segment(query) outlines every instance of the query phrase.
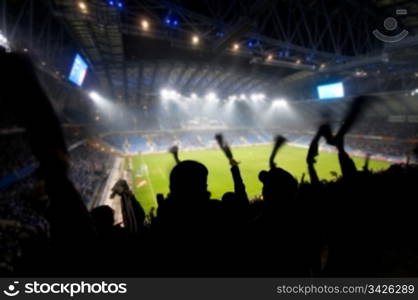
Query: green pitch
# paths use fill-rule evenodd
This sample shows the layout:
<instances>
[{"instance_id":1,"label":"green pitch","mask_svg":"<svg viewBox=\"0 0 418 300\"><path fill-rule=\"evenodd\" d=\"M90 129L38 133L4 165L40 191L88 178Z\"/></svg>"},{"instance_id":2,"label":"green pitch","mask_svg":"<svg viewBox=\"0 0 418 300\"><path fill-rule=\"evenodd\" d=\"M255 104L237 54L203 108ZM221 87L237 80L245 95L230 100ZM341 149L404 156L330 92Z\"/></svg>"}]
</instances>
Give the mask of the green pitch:
<instances>
[{"instance_id":1,"label":"green pitch","mask_svg":"<svg viewBox=\"0 0 418 300\"><path fill-rule=\"evenodd\" d=\"M137 198L143 206L147 213L156 204L155 195L159 193L166 195L169 190L169 175L170 171L175 165L174 160L169 152L160 154L139 155L132 158L132 175L134 191ZM229 191L233 191L233 184L232 177L230 173L228 161L220 150L196 150L198 151L180 152L180 160L196 160L206 165L209 171L208 188L214 199L220 199L225 192ZM241 162L240 167L244 182L246 186L247 192L250 198L260 195L262 186L258 179L259 170L268 169L268 160L272 146L257 146L233 148L234 157ZM306 173L305 180L310 180L307 171L307 167L305 162L307 149L290 146L286 146L281 149L276 158L277 165L287 170L300 181L303 174ZM332 170L340 175L340 171L337 154L332 153L321 152L318 157L316 166L318 174L321 179L333 179ZM370 169L377 170L387 168L390 164L386 162L370 160ZM362 168L364 161L362 158L353 158L358 168Z\"/></svg>"}]
</instances>

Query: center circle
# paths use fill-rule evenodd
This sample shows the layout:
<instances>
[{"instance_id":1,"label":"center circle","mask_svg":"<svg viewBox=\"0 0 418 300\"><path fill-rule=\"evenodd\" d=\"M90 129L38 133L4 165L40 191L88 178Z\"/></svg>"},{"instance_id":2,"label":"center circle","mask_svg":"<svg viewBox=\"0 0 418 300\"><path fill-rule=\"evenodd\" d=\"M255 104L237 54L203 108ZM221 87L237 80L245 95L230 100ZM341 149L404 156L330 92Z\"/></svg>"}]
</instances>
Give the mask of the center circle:
<instances>
[{"instance_id":1,"label":"center circle","mask_svg":"<svg viewBox=\"0 0 418 300\"><path fill-rule=\"evenodd\" d=\"M398 25L398 23L396 19L392 17L391 17L384 19L384 25L385 29L390 30L388 31L392 31L396 29Z\"/></svg>"}]
</instances>

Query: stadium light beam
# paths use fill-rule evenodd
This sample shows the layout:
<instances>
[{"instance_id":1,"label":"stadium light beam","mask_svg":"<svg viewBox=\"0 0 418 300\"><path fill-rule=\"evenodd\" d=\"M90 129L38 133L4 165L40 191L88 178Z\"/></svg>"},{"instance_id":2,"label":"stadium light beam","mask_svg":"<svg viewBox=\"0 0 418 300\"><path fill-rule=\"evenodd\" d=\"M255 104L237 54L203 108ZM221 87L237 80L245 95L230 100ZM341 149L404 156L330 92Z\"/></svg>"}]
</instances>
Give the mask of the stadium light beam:
<instances>
[{"instance_id":1,"label":"stadium light beam","mask_svg":"<svg viewBox=\"0 0 418 300\"><path fill-rule=\"evenodd\" d=\"M89 96L94 102L98 102L100 101L101 97L97 92L93 91L92 90L89 94Z\"/></svg>"},{"instance_id":2,"label":"stadium light beam","mask_svg":"<svg viewBox=\"0 0 418 300\"><path fill-rule=\"evenodd\" d=\"M0 33L0 43L7 43L8 41L6 37L1 33L1 30Z\"/></svg>"},{"instance_id":3,"label":"stadium light beam","mask_svg":"<svg viewBox=\"0 0 418 300\"><path fill-rule=\"evenodd\" d=\"M10 45L8 40L6 36L4 35L3 34L1 30L0 31L0 46L1 46L7 49L8 50L10 50Z\"/></svg>"},{"instance_id":4,"label":"stadium light beam","mask_svg":"<svg viewBox=\"0 0 418 300\"><path fill-rule=\"evenodd\" d=\"M235 105L237 98L235 95L231 95L233 96L229 96L228 99L228 100L230 100L225 103L223 111L227 114L227 116L231 117L233 112L234 112Z\"/></svg>"},{"instance_id":5,"label":"stadium light beam","mask_svg":"<svg viewBox=\"0 0 418 300\"><path fill-rule=\"evenodd\" d=\"M99 93L95 91L91 91L89 94L89 96L91 99L101 111L109 115L109 117L111 117L115 110L115 105L109 100L100 95Z\"/></svg>"}]
</instances>

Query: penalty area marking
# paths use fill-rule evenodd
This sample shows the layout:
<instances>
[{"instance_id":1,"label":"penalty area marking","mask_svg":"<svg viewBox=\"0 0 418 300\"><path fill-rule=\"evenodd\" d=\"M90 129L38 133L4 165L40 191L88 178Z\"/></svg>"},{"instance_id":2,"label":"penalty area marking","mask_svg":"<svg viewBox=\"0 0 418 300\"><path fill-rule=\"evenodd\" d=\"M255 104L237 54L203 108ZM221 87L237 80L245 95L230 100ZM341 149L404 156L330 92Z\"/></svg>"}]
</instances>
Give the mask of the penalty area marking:
<instances>
[{"instance_id":1,"label":"penalty area marking","mask_svg":"<svg viewBox=\"0 0 418 300\"><path fill-rule=\"evenodd\" d=\"M143 164L145 167L145 174L148 180L150 189L153 196L153 199L156 206L157 204L156 195L153 187L152 182L149 175L148 167L144 160L143 156L140 154L142 166Z\"/></svg>"}]
</instances>

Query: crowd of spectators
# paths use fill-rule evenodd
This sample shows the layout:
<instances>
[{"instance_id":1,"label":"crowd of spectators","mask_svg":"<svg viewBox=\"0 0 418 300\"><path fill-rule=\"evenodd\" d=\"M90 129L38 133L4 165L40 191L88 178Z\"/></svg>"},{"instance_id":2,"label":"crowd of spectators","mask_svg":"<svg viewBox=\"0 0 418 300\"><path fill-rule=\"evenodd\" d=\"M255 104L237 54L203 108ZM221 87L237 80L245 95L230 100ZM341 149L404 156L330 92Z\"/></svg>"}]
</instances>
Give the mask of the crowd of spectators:
<instances>
[{"instance_id":1,"label":"crowd of spectators","mask_svg":"<svg viewBox=\"0 0 418 300\"><path fill-rule=\"evenodd\" d=\"M22 129L21 125L16 126L16 119L12 116L5 121L0 128L4 131L0 136L0 147L2 151L0 158L1 167L0 172L0 188L4 185L0 198L19 198L23 190L30 189L32 180L26 180L37 167L37 162L31 151L31 149L27 135L23 130L17 132L9 131L17 128ZM81 194L86 204L90 203L97 189L106 178L111 167L112 160L110 156L102 151L86 144L82 144L70 151L70 177ZM86 138L85 129L72 126L70 127L65 127L63 131L66 145L70 147L80 142L85 142ZM21 177L24 179L20 183L12 184ZM8 179L14 176L18 179Z\"/></svg>"},{"instance_id":2,"label":"crowd of spectators","mask_svg":"<svg viewBox=\"0 0 418 300\"><path fill-rule=\"evenodd\" d=\"M45 195L43 182L37 171L38 165L37 161L30 151L30 146L24 133L0 135L0 146L2 150L1 160L0 187L0 271L13 271L13 266L21 264L22 243L26 241L28 236L43 240L49 237L49 224L45 216L45 212L48 205L48 199ZM111 168L112 159L109 155L89 145L82 145L70 152L70 169L69 176L86 206L91 205L95 192L100 190L104 183Z\"/></svg>"},{"instance_id":3,"label":"crowd of spectators","mask_svg":"<svg viewBox=\"0 0 418 300\"><path fill-rule=\"evenodd\" d=\"M391 121L387 118L370 118L358 123L351 133L354 134L375 136L390 137L394 137L398 139L407 139L414 138L418 137L417 126L418 128L418 123L413 123L404 121L402 122L395 122Z\"/></svg>"},{"instance_id":4,"label":"crowd of spectators","mask_svg":"<svg viewBox=\"0 0 418 300\"><path fill-rule=\"evenodd\" d=\"M105 182L111 170L113 160L108 153L94 147L87 145L82 145L70 152L70 173L69 171L70 178L73 182L76 188L80 193L85 203L88 204L93 200L95 195Z\"/></svg>"},{"instance_id":5,"label":"crowd of spectators","mask_svg":"<svg viewBox=\"0 0 418 300\"><path fill-rule=\"evenodd\" d=\"M73 126L69 126L63 128L64 137L67 145L70 147L74 145L79 142L81 142L87 139L87 134L85 129L81 127Z\"/></svg>"},{"instance_id":6,"label":"crowd of spectators","mask_svg":"<svg viewBox=\"0 0 418 300\"><path fill-rule=\"evenodd\" d=\"M397 158L402 160L409 156L409 157L413 157L413 151L417 144L401 141L381 140L367 139L351 138L347 138L347 145L354 151L360 151L376 156Z\"/></svg>"},{"instance_id":7,"label":"crowd of spectators","mask_svg":"<svg viewBox=\"0 0 418 300\"><path fill-rule=\"evenodd\" d=\"M19 133L17 134L4 134L0 135L0 147L2 151L0 158L0 162L2 167L0 170L0 179L6 176L17 172L27 166L34 163L34 158L32 155L27 139L23 133Z\"/></svg>"}]
</instances>

